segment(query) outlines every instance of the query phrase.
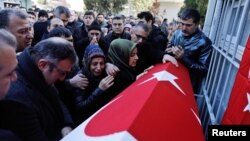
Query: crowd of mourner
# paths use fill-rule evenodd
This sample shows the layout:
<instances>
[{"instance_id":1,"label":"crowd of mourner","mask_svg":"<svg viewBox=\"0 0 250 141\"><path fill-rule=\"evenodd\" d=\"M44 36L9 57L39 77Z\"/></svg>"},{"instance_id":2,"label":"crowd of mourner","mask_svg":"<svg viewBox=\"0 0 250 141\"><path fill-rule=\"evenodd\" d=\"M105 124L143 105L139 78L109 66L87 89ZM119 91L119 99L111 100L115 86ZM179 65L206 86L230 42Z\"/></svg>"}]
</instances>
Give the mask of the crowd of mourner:
<instances>
[{"instance_id":1,"label":"crowd of mourner","mask_svg":"<svg viewBox=\"0 0 250 141\"><path fill-rule=\"evenodd\" d=\"M137 14L137 17L127 17L117 14L111 15L107 15L93 11L86 11L80 14L63 6L58 6L51 12L40 10L36 11L19 8L7 8L0 10L0 118L0 140L17 141L56 141L61 139L68 134L76 127L109 102L137 79L150 67L159 63L171 63L177 67L180 63L187 67L189 72L194 93L199 93L202 81L207 73L212 50L212 44L209 38L203 33L199 27L200 15L197 10L188 8L183 10L180 14L176 15L177 20L169 23L159 15L153 15L148 11L143 11Z\"/></svg>"}]
</instances>

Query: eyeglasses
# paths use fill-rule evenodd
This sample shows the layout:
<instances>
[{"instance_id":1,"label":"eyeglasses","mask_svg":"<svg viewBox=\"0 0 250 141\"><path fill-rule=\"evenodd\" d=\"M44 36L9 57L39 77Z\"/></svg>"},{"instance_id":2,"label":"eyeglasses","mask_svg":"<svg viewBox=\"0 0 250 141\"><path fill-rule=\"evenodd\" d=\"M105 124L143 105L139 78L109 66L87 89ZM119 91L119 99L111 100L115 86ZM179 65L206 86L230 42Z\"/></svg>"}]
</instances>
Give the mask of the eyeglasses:
<instances>
[{"instance_id":1,"label":"eyeglasses","mask_svg":"<svg viewBox=\"0 0 250 141\"><path fill-rule=\"evenodd\" d=\"M143 41L147 40L147 37L144 37L138 34L134 33L135 34L137 38L142 38Z\"/></svg>"},{"instance_id":2,"label":"eyeglasses","mask_svg":"<svg viewBox=\"0 0 250 141\"><path fill-rule=\"evenodd\" d=\"M48 62L51 67L56 69L59 74L59 75L64 76L65 76L70 73L69 71L65 71L61 69L55 64L51 62Z\"/></svg>"}]
</instances>

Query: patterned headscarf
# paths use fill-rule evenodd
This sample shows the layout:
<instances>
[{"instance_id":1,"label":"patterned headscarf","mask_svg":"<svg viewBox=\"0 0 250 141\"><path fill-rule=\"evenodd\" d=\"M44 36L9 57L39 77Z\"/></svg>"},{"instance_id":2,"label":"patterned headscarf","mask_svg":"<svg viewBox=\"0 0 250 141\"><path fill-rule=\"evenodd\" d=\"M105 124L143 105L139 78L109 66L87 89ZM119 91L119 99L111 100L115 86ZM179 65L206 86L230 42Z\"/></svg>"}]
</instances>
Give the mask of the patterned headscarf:
<instances>
[{"instance_id":1,"label":"patterned headscarf","mask_svg":"<svg viewBox=\"0 0 250 141\"><path fill-rule=\"evenodd\" d=\"M91 44L90 46L89 44L85 50L83 60L82 59L84 67L88 69L89 70L91 60L96 57L103 57L106 61L105 56L102 50L99 46L100 45L95 44Z\"/></svg>"}]
</instances>

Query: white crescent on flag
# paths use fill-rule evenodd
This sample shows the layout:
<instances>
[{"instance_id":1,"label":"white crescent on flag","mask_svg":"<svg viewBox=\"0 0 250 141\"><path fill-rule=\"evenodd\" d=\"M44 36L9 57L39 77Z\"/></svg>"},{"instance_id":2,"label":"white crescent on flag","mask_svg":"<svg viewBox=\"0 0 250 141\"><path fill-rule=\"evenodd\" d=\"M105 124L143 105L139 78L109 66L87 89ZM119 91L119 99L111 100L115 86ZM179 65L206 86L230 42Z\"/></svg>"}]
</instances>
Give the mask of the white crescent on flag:
<instances>
[{"instance_id":1,"label":"white crescent on flag","mask_svg":"<svg viewBox=\"0 0 250 141\"><path fill-rule=\"evenodd\" d=\"M122 95L121 95L103 107L94 114L89 118L81 124L69 134L60 141L84 141L82 140L91 141L117 141L115 140L124 141L137 141L129 132L125 131L118 132L104 136L88 136L85 132L85 130L90 121L99 113L106 107L115 101L122 97Z\"/></svg>"}]
</instances>

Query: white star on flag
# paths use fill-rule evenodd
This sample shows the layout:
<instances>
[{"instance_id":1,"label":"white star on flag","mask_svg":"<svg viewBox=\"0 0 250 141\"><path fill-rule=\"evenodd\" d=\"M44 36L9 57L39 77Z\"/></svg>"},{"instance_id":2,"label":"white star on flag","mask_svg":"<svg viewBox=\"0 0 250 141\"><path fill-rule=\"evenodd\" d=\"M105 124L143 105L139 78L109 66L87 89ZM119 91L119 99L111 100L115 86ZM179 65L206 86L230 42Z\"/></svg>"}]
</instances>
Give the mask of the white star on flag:
<instances>
[{"instance_id":1,"label":"white star on flag","mask_svg":"<svg viewBox=\"0 0 250 141\"><path fill-rule=\"evenodd\" d=\"M247 92L247 97L248 103L244 109L243 111L245 112L248 111L250 112L250 94L248 93Z\"/></svg>"},{"instance_id":2,"label":"white star on flag","mask_svg":"<svg viewBox=\"0 0 250 141\"><path fill-rule=\"evenodd\" d=\"M185 95L185 94L179 86L174 80L179 78L176 77L176 76L166 71L162 71L155 73L152 75L154 76L144 81L137 85L139 85L143 84L151 80L156 78L158 81L168 81L173 85L180 91Z\"/></svg>"}]
</instances>

